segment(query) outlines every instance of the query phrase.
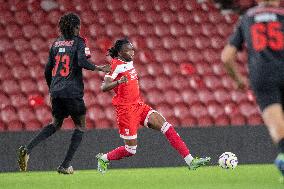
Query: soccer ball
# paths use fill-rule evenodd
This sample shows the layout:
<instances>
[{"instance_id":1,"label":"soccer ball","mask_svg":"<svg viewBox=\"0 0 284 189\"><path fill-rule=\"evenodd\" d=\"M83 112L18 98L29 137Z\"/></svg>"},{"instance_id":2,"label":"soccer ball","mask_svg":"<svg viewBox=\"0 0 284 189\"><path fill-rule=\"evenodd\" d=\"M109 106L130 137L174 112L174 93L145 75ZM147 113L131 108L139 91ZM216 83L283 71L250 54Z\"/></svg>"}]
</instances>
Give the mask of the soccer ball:
<instances>
[{"instance_id":1,"label":"soccer ball","mask_svg":"<svg viewBox=\"0 0 284 189\"><path fill-rule=\"evenodd\" d=\"M219 157L219 161L218 162L220 167L226 169L232 169L236 168L237 164L238 164L238 160L236 155L234 153L230 152L225 152Z\"/></svg>"}]
</instances>

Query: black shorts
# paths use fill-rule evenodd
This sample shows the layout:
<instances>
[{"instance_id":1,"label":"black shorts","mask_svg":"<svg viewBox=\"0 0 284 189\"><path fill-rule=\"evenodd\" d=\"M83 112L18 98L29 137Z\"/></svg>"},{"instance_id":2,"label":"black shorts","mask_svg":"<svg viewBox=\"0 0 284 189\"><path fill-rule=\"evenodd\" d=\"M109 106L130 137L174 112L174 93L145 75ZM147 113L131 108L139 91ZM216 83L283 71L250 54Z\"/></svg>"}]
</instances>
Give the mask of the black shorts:
<instances>
[{"instance_id":1,"label":"black shorts","mask_svg":"<svg viewBox=\"0 0 284 189\"><path fill-rule=\"evenodd\" d=\"M275 77L275 79L263 81L262 79L262 82L252 82L252 86L254 93L256 97L257 102L260 107L261 111L262 111L269 105L277 103L282 104L282 107L284 107L284 87Z\"/></svg>"},{"instance_id":2,"label":"black shorts","mask_svg":"<svg viewBox=\"0 0 284 189\"><path fill-rule=\"evenodd\" d=\"M83 98L52 98L52 114L55 118L60 119L66 118L70 115L71 116L78 116L85 115L86 113L86 109L85 104Z\"/></svg>"}]
</instances>

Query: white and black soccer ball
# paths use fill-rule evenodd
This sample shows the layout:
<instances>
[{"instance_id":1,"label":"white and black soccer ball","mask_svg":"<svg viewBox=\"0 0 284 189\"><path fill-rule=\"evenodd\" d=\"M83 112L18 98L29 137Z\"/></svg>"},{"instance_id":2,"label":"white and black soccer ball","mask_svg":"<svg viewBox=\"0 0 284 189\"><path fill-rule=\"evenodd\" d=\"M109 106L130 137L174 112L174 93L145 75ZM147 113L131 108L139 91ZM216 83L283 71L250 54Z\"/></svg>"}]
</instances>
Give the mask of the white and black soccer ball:
<instances>
[{"instance_id":1,"label":"white and black soccer ball","mask_svg":"<svg viewBox=\"0 0 284 189\"><path fill-rule=\"evenodd\" d=\"M234 153L230 152L225 152L219 157L219 161L218 162L220 167L224 169L232 169L236 168L236 167L238 164L238 160L237 156Z\"/></svg>"}]
</instances>

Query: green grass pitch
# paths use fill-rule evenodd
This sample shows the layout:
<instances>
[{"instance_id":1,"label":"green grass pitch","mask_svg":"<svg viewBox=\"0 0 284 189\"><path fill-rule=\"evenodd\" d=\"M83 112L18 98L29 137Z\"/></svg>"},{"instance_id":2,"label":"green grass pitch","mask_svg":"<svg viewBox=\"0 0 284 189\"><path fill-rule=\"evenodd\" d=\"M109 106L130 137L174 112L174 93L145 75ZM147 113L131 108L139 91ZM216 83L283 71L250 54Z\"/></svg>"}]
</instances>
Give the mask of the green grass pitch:
<instances>
[{"instance_id":1,"label":"green grass pitch","mask_svg":"<svg viewBox=\"0 0 284 189\"><path fill-rule=\"evenodd\" d=\"M183 189L280 189L284 189L284 184L280 184L279 179L280 175L277 169L272 165L240 165L234 170L225 170L216 166L204 167L194 171L189 171L186 167L168 168L150 168L128 169L111 169L104 175L99 174L96 170L78 170L72 175L58 175L55 171L47 172L29 172L23 173L19 172L13 173L0 173L0 188L3 189L101 189L134 189L138 188L145 189L174 189L178 188Z\"/></svg>"}]
</instances>

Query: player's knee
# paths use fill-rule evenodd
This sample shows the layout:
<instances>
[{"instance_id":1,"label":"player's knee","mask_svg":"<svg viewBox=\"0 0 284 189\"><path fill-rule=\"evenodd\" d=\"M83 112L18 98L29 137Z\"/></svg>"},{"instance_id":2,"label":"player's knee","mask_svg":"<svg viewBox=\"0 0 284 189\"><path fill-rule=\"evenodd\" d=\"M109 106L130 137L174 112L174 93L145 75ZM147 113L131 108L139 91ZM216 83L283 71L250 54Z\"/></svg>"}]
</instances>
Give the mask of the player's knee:
<instances>
[{"instance_id":1,"label":"player's knee","mask_svg":"<svg viewBox=\"0 0 284 189\"><path fill-rule=\"evenodd\" d=\"M138 145L133 146L125 145L125 150L130 153L129 155L131 156L136 154L137 146Z\"/></svg>"}]
</instances>

